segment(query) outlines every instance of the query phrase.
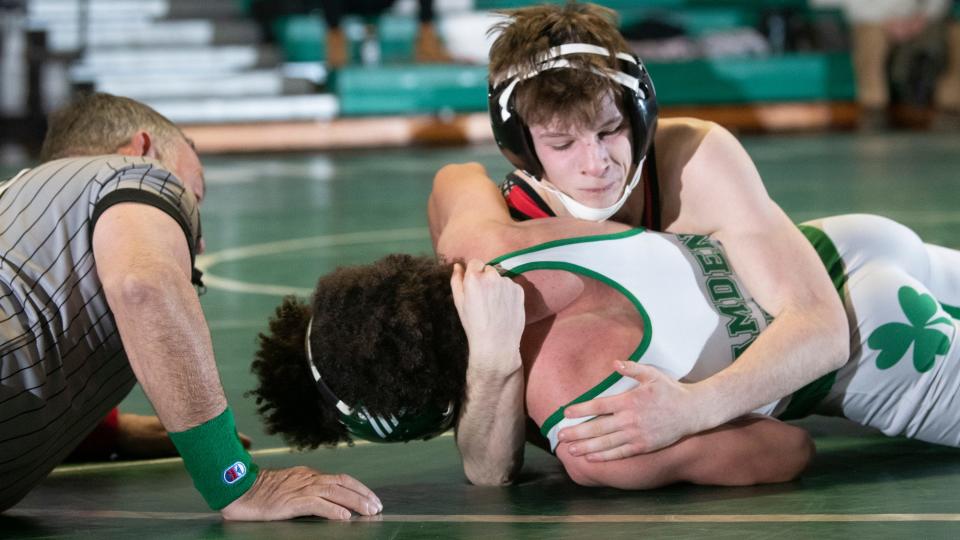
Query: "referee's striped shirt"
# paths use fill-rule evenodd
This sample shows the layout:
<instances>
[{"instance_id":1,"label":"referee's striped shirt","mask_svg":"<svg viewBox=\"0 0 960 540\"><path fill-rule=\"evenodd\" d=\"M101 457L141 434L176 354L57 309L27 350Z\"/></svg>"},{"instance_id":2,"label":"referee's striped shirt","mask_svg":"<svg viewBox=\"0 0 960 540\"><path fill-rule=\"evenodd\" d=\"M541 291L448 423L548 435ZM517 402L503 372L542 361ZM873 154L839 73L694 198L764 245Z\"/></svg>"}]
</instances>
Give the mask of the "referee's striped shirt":
<instances>
[{"instance_id":1,"label":"referee's striped shirt","mask_svg":"<svg viewBox=\"0 0 960 540\"><path fill-rule=\"evenodd\" d=\"M17 501L67 455L129 391L135 382L96 270L92 246L93 229L98 217L114 203L137 202L154 206L172 216L182 227L192 254L199 236L199 213L194 196L155 160L114 155L63 159L41 164L0 185L0 510Z\"/></svg>"}]
</instances>

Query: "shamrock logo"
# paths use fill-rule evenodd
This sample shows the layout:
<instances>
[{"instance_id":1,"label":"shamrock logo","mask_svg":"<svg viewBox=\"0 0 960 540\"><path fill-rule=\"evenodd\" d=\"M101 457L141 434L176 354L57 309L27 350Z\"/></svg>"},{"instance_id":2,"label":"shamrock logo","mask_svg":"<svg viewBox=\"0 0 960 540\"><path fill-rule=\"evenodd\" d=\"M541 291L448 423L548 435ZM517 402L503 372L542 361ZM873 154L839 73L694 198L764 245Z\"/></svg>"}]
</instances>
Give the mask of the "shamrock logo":
<instances>
[{"instance_id":1,"label":"shamrock logo","mask_svg":"<svg viewBox=\"0 0 960 540\"><path fill-rule=\"evenodd\" d=\"M913 365L920 374L932 368L937 355L943 355L947 353L950 343L948 336L942 332L929 327L939 324L953 325L949 318L943 317L931 320L938 311L938 304L932 296L920 293L908 286L902 286L897 293L901 308L910 324L891 322L878 327L868 338L867 344L872 349L881 351L876 360L878 369L887 369L898 363L904 356L908 348L913 344Z\"/></svg>"}]
</instances>

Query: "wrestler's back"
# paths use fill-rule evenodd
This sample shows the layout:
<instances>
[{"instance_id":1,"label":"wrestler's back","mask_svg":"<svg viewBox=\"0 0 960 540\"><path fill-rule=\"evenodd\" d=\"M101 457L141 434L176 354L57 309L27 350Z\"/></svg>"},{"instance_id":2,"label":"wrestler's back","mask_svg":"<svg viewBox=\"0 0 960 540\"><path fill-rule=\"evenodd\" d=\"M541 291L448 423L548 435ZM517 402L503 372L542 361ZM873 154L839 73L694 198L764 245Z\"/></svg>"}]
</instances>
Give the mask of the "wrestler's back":
<instances>
[{"instance_id":1,"label":"wrestler's back","mask_svg":"<svg viewBox=\"0 0 960 540\"><path fill-rule=\"evenodd\" d=\"M702 236L676 236L635 229L616 233L558 239L507 254L490 261L524 286L527 320L522 351L525 362L528 391L528 412L546 434L562 419L561 407L574 400L621 393L636 383L614 372L614 360L637 361L655 367L671 378L697 382L726 367L766 327L768 317L733 274L720 245Z\"/></svg>"},{"instance_id":2,"label":"wrestler's back","mask_svg":"<svg viewBox=\"0 0 960 540\"><path fill-rule=\"evenodd\" d=\"M526 382L526 403L529 416L539 425L560 406L588 390L613 372L613 361L628 358L643 339L643 322L635 307L623 295L607 285L593 279L561 271L542 270L529 273L541 288L548 282L553 294L569 302L554 315L532 323L526 328L521 346Z\"/></svg>"}]
</instances>

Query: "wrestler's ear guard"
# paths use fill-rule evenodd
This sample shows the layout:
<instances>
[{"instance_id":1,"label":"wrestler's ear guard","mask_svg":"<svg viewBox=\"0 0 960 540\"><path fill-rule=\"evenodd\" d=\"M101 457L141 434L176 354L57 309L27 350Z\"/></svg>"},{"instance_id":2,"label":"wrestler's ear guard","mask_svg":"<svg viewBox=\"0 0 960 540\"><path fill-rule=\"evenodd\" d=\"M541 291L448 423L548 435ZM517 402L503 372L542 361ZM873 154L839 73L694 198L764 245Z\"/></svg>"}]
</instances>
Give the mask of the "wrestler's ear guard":
<instances>
[{"instance_id":1,"label":"wrestler's ear guard","mask_svg":"<svg viewBox=\"0 0 960 540\"><path fill-rule=\"evenodd\" d=\"M535 152L529 129L517 113L515 106L515 90L517 85L548 70L557 69L579 69L564 57L576 54L589 54L610 57L611 53L608 49L594 45L582 43L571 43L549 48L531 72L509 72L503 80L488 84L488 107L494 136L500 150L512 165L538 179L543 176L543 167ZM631 123L632 164L635 168L640 166L652 143L658 118L658 108L654 85L645 66L640 58L628 52L616 53L618 69L593 69L596 74L613 79L622 85L623 109Z\"/></svg>"},{"instance_id":2,"label":"wrestler's ear guard","mask_svg":"<svg viewBox=\"0 0 960 540\"><path fill-rule=\"evenodd\" d=\"M339 420L353 437L374 442L404 442L420 439L426 440L435 437L448 430L453 424L457 416L457 406L451 401L446 407L428 406L418 410L409 410L405 407L388 416L371 414L364 405L351 407L337 397L325 382L314 362L310 340L313 318L311 317L306 330L305 343L306 358L313 379L324 402L329 406L336 408Z\"/></svg>"},{"instance_id":3,"label":"wrestler's ear guard","mask_svg":"<svg viewBox=\"0 0 960 540\"><path fill-rule=\"evenodd\" d=\"M405 442L419 439L426 440L439 435L452 427L456 414L456 408L452 402L444 409L431 407L415 412L408 412L405 408L388 417L373 415L364 407L351 408L347 414L338 407L340 421L354 437L374 442Z\"/></svg>"}]
</instances>

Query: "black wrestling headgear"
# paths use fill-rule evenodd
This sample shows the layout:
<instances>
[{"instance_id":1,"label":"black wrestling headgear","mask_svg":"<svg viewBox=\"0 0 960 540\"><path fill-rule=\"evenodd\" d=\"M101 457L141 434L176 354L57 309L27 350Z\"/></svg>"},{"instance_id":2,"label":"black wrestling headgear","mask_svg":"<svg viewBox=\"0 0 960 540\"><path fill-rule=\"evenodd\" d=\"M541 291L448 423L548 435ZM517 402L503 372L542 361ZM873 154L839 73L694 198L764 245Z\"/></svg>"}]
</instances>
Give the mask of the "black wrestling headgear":
<instances>
[{"instance_id":1,"label":"black wrestling headgear","mask_svg":"<svg viewBox=\"0 0 960 540\"><path fill-rule=\"evenodd\" d=\"M497 143L504 156L516 167L539 179L543 173L543 167L536 155L529 129L514 109L514 93L516 85L551 69L577 69L564 56L579 54L593 54L610 58L611 54L606 48L584 43L572 43L553 47L546 52L533 71L527 72L510 71L495 87L492 80L488 87L488 99L492 128ZM616 53L619 69L592 68L597 74L611 78L623 86L623 109L630 121L632 136L632 163L635 168L641 163L652 143L657 121L658 108L653 83L642 61L635 55L624 52Z\"/></svg>"}]
</instances>

